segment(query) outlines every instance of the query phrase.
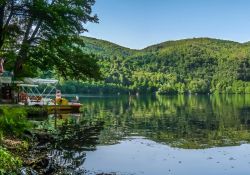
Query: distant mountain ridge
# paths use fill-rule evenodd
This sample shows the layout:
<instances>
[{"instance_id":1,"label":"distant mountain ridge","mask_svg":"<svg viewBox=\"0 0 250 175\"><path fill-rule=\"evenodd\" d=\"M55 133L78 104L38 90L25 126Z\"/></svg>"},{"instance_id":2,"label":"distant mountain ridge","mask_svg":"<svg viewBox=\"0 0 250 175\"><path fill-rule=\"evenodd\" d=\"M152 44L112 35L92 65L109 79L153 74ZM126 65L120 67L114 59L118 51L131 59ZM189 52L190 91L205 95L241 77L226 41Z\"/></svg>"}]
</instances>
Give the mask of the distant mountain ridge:
<instances>
[{"instance_id":1,"label":"distant mountain ridge","mask_svg":"<svg viewBox=\"0 0 250 175\"><path fill-rule=\"evenodd\" d=\"M84 46L88 49L86 51L94 52L96 54L102 54L106 55L105 52L105 50L108 50L113 52L113 54L122 55L128 56L138 51L138 50L127 48L111 42L94 38L86 37L82 37L86 46Z\"/></svg>"},{"instance_id":2,"label":"distant mountain ridge","mask_svg":"<svg viewBox=\"0 0 250 175\"><path fill-rule=\"evenodd\" d=\"M250 41L242 43L235 41L220 39L206 37L190 38L174 40L171 40L154 44L141 49L133 49L114 43L110 41L105 40L92 37L90 37L82 36L83 40L88 44L95 44L100 46L101 45L105 44L109 45L113 45L114 47L118 48L118 47L122 49L134 51L140 51L151 50L149 49L154 48L165 47L170 46L183 43L181 44L192 42L206 42L210 41L211 42L223 43L227 43L243 45L249 45L250 43Z\"/></svg>"},{"instance_id":3,"label":"distant mountain ridge","mask_svg":"<svg viewBox=\"0 0 250 175\"><path fill-rule=\"evenodd\" d=\"M100 67L103 74L104 80L97 83L104 87L111 85L114 87L118 87L130 92L155 92L164 94L175 93L250 93L250 42L240 43L232 41L209 38L197 38L172 41L168 41L153 45L140 50L130 49L107 41L86 37L82 37L85 47L83 48L87 53L91 53L97 55Z\"/></svg>"}]
</instances>

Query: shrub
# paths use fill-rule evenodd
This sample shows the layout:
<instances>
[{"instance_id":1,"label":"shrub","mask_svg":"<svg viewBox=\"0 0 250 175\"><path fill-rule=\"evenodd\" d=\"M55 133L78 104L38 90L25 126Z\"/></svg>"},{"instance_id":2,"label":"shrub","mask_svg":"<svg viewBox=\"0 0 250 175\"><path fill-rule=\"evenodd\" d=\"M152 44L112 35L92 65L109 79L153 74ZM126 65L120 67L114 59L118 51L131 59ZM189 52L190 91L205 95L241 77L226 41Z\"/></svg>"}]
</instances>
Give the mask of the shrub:
<instances>
[{"instance_id":1,"label":"shrub","mask_svg":"<svg viewBox=\"0 0 250 175\"><path fill-rule=\"evenodd\" d=\"M31 127L31 125L26 118L26 116L27 114L25 109L19 108L2 107L1 109L0 107L0 133L3 133L1 135L13 135L20 136L23 132Z\"/></svg>"}]
</instances>

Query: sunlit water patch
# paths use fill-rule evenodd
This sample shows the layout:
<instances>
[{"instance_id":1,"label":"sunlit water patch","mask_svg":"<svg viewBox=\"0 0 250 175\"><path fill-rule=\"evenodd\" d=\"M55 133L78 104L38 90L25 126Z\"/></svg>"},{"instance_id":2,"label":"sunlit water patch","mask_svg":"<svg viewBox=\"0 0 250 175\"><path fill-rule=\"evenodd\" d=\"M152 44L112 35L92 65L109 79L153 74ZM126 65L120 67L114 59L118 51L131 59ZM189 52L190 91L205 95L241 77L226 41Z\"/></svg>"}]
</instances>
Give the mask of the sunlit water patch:
<instances>
[{"instance_id":1,"label":"sunlit water patch","mask_svg":"<svg viewBox=\"0 0 250 175\"><path fill-rule=\"evenodd\" d=\"M180 175L188 174L197 175L209 175L214 174L227 175L231 174L238 175L248 175L250 171L250 145L244 144L240 146L218 148L202 149L194 150L196 149L185 149L173 148L166 145L159 144L153 141L142 138L132 138L122 141L118 144L107 146L98 146L96 151L88 151L86 154L86 162L80 167L86 170L87 174L100 173L104 172L108 174L114 172L118 174L128 174L151 175L155 174L160 175L165 175L169 174Z\"/></svg>"}]
</instances>

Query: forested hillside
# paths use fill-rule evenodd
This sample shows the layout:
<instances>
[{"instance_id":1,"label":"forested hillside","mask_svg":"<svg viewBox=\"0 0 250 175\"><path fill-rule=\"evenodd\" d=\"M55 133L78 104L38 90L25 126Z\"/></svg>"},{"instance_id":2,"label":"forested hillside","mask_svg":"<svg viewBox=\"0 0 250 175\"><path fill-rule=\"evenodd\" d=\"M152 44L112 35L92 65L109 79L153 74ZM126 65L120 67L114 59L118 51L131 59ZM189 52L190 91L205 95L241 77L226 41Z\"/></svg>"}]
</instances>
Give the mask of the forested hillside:
<instances>
[{"instance_id":1,"label":"forested hillside","mask_svg":"<svg viewBox=\"0 0 250 175\"><path fill-rule=\"evenodd\" d=\"M144 93L148 92L153 93L167 94L186 93L250 93L250 47L249 43L242 44L236 42L206 38L198 38L175 41L170 41L151 46L141 50L133 50L105 41L92 38L83 37L85 44L84 51L93 54L98 55L100 68L103 75L103 80L98 82L84 82L80 83L70 82L64 82L68 85L62 87L65 92L100 93Z\"/></svg>"}]
</instances>

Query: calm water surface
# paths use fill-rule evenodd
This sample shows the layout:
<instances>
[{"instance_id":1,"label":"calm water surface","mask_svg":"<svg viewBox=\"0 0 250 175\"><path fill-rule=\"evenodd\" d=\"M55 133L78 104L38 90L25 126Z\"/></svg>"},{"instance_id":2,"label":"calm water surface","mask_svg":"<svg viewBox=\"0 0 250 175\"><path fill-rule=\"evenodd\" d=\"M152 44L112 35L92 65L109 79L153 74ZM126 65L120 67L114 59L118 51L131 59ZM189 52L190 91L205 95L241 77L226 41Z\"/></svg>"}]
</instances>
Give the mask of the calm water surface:
<instances>
[{"instance_id":1,"label":"calm water surface","mask_svg":"<svg viewBox=\"0 0 250 175\"><path fill-rule=\"evenodd\" d=\"M56 164L67 167L68 173L79 174L96 174L100 173L115 174L123 174L128 175L132 174L145 175L165 175L169 174L178 175L184 175L188 174L197 175L208 175L212 174L229 175L250 175L250 128L250 96L242 96L238 95L228 96L221 96L211 95L209 96L189 96L153 97L149 96L145 97L131 97L127 96L119 97L85 97L81 99L84 106L81 114L61 115L56 117L52 115L45 120L39 122L39 128L46 129L57 136L56 142L53 146L49 154L54 158Z\"/></svg>"}]
</instances>

